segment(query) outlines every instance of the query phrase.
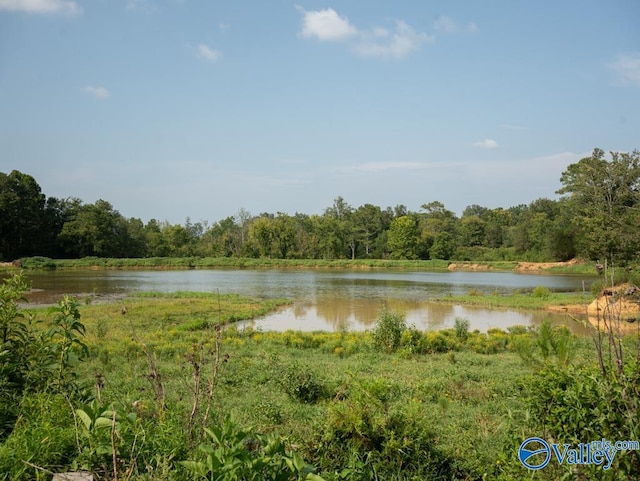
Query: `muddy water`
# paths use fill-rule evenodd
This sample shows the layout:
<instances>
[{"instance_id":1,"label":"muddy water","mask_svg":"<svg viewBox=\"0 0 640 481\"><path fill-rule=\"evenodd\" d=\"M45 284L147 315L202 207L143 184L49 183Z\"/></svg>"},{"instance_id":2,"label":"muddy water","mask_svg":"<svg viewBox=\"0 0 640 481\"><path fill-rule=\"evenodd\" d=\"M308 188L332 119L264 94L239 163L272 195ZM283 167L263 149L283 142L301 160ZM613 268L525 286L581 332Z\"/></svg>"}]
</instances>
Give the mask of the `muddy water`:
<instances>
[{"instance_id":1,"label":"muddy water","mask_svg":"<svg viewBox=\"0 0 640 481\"><path fill-rule=\"evenodd\" d=\"M432 303L433 298L466 293L473 289L486 293L498 292L506 294L519 290L529 290L538 285L543 285L555 291L574 291L589 287L594 278L562 275L521 274L509 272L390 271L374 270L365 271L302 269L249 270L232 269L230 270L128 271L86 270L38 272L26 272L35 291L27 295L31 305L52 304L63 294L72 294L85 301L98 302L125 297L130 293L144 291L194 291L234 293L261 298L287 297L293 300L293 305L252 323L255 327L273 330L299 329L304 330L363 330L372 326L380 309L385 308L405 312L408 323L422 329L438 329L452 327L457 317L469 319L472 329L504 328L515 324L536 325L548 317L555 323L568 322L563 315L538 312L534 313L514 310L499 310Z\"/></svg>"}]
</instances>

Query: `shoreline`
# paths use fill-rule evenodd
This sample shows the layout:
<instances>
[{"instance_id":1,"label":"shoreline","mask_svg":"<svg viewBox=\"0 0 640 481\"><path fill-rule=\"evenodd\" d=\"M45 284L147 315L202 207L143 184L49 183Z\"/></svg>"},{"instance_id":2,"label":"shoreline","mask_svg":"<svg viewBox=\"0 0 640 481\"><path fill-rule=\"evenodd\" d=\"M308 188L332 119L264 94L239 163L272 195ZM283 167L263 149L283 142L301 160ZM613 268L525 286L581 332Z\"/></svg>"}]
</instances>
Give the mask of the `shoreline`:
<instances>
[{"instance_id":1,"label":"shoreline","mask_svg":"<svg viewBox=\"0 0 640 481\"><path fill-rule=\"evenodd\" d=\"M423 260L365 259L337 259L333 260L313 259L230 258L194 257L171 258L165 257L143 258L103 258L91 257L76 259L54 259L39 257L31 257L17 261L0 263L0 271L12 271L20 269L31 270L80 270L84 269L97 270L175 270L202 269L268 269L272 268L311 269L386 269L472 271L492 271L551 274L569 274L596 275L595 268L588 262L575 259L564 262L491 261Z\"/></svg>"}]
</instances>

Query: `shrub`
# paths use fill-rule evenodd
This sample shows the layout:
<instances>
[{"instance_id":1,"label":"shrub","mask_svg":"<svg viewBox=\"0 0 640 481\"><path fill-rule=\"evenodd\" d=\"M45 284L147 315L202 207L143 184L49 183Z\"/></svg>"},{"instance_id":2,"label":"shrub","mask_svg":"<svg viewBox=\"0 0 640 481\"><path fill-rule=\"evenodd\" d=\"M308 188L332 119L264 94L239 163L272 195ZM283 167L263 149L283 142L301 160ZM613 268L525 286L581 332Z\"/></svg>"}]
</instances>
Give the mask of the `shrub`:
<instances>
[{"instance_id":1,"label":"shrub","mask_svg":"<svg viewBox=\"0 0 640 481\"><path fill-rule=\"evenodd\" d=\"M340 467L336 479L362 480L383 479L412 479L435 480L453 479L452 460L439 449L434 429L430 422L440 417L438 412L425 412L425 404L411 402L402 404L396 403L397 397L393 387L383 380L373 380L367 383L357 383L349 387L349 396L345 399L332 402L329 407L326 419L322 427L322 436L316 446L326 471ZM397 477L402 472L402 478Z\"/></svg>"},{"instance_id":2,"label":"shrub","mask_svg":"<svg viewBox=\"0 0 640 481\"><path fill-rule=\"evenodd\" d=\"M18 304L29 286L21 273L4 280L0 287L0 408L0 440L10 432L17 416L20 411L19 404L24 393L46 390L55 390L69 394L78 394L80 390L76 378L76 365L88 351L82 340L86 329L80 320L77 302L67 295L51 311L54 317L48 330L39 330L34 327L36 322L31 314L26 319Z\"/></svg>"},{"instance_id":3,"label":"shrub","mask_svg":"<svg viewBox=\"0 0 640 481\"><path fill-rule=\"evenodd\" d=\"M25 269L43 269L52 270L56 269L56 265L54 261L50 258L42 256L36 256L32 257L22 258L20 262L22 267Z\"/></svg>"},{"instance_id":4,"label":"shrub","mask_svg":"<svg viewBox=\"0 0 640 481\"><path fill-rule=\"evenodd\" d=\"M265 435L255 433L250 429L243 429L236 424L228 417L224 422L211 428L205 428L207 442L198 447L205 460L193 460L183 461L179 463L199 478L221 481L250 480L284 480L293 479L313 481L322 481L322 478L314 474L315 468L305 462L300 455L287 449L286 440L275 434Z\"/></svg>"},{"instance_id":5,"label":"shrub","mask_svg":"<svg viewBox=\"0 0 640 481\"><path fill-rule=\"evenodd\" d=\"M546 299L550 296L551 292L549 288L545 286L536 286L533 290L531 295L536 298Z\"/></svg>"},{"instance_id":6,"label":"shrub","mask_svg":"<svg viewBox=\"0 0 640 481\"><path fill-rule=\"evenodd\" d=\"M640 392L636 383L628 385L619 378L602 378L594 366L571 367L565 368L548 365L527 380L527 403L533 419L537 420L546 433L561 443L575 444L604 438L611 441L637 439L638 418L636 405ZM640 472L640 451L630 451L616 456L614 469L621 477L613 479L629 479Z\"/></svg>"},{"instance_id":7,"label":"shrub","mask_svg":"<svg viewBox=\"0 0 640 481\"><path fill-rule=\"evenodd\" d=\"M307 403L314 403L321 399L325 394L327 390L324 384L316 373L306 366L302 366L296 361L291 364L281 375L280 384L288 395L294 399Z\"/></svg>"},{"instance_id":8,"label":"shrub","mask_svg":"<svg viewBox=\"0 0 640 481\"><path fill-rule=\"evenodd\" d=\"M429 331L423 336L421 342L421 352L426 353L444 353L459 349L459 345L458 341L452 332L453 331Z\"/></svg>"},{"instance_id":9,"label":"shrub","mask_svg":"<svg viewBox=\"0 0 640 481\"><path fill-rule=\"evenodd\" d=\"M457 338L464 342L468 338L469 334L469 330L470 324L469 320L462 318L456 318L455 321L454 328Z\"/></svg>"},{"instance_id":10,"label":"shrub","mask_svg":"<svg viewBox=\"0 0 640 481\"><path fill-rule=\"evenodd\" d=\"M401 337L400 345L407 354L415 354L422 353L421 348L421 340L424 334L414 326L410 326L412 327L407 328L402 332Z\"/></svg>"},{"instance_id":11,"label":"shrub","mask_svg":"<svg viewBox=\"0 0 640 481\"><path fill-rule=\"evenodd\" d=\"M405 316L402 313L383 311L378 316L376 326L373 332L374 345L385 352L390 353L396 351L400 345L402 339L402 335L406 328Z\"/></svg>"}]
</instances>

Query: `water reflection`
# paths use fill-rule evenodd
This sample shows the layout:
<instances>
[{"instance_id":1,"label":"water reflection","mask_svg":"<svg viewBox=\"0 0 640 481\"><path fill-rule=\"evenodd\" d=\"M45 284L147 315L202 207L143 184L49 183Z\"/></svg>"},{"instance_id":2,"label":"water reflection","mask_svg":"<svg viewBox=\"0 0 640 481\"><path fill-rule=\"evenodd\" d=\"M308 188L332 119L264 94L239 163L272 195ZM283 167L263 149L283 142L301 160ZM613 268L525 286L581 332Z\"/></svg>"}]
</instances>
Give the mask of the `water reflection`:
<instances>
[{"instance_id":1,"label":"water reflection","mask_svg":"<svg viewBox=\"0 0 640 481\"><path fill-rule=\"evenodd\" d=\"M509 309L488 309L479 307L416 301L403 299L390 299L386 301L359 301L335 300L331 302L305 303L296 303L292 306L281 309L262 318L240 324L262 330L271 330L334 331L349 330L360 331L372 328L380 311L384 309L405 313L407 324L422 330L437 330L450 328L454 326L456 318L463 318L470 321L471 329L477 329L484 332L492 328L506 329L514 325L537 326L547 319L555 325L566 325L574 333L580 335L588 335L588 330L565 315L540 311L528 312Z\"/></svg>"},{"instance_id":2,"label":"water reflection","mask_svg":"<svg viewBox=\"0 0 640 481\"><path fill-rule=\"evenodd\" d=\"M27 296L31 304L53 304L65 293L98 302L140 291L189 291L233 293L260 298L286 297L294 301L293 305L257 321L253 325L262 329L341 330L345 329L362 330L372 326L381 309L393 310L405 313L408 324L413 324L420 329L439 329L453 327L456 317L468 318L472 329L486 330L492 327L505 328L515 324L536 325L547 317L557 324L567 322L564 315L540 312L530 313L513 310L499 310L441 304L430 302L433 298L466 293L472 289L486 293L507 293L543 285L554 291L579 291L585 281L587 289L594 278L563 275L525 274L506 272L395 271L379 270L272 269L268 270L218 269L177 271L97 270L26 272L27 277L32 283L35 291Z\"/></svg>"}]
</instances>

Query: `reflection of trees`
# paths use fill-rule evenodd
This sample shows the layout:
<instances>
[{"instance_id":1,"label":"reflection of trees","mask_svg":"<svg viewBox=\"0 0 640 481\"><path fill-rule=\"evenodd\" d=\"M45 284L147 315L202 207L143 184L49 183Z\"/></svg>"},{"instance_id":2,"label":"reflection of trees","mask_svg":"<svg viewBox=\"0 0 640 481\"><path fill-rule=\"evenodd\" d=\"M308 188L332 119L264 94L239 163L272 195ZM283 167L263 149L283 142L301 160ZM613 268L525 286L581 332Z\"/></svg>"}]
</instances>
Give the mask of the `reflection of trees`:
<instances>
[{"instance_id":1,"label":"reflection of trees","mask_svg":"<svg viewBox=\"0 0 640 481\"><path fill-rule=\"evenodd\" d=\"M352 329L357 330L360 326L356 324L365 324L370 323L372 318L375 320L377 310L375 306L378 303L367 300L359 300L348 298L340 298L318 297L316 300L316 315L332 326L335 330Z\"/></svg>"},{"instance_id":2,"label":"reflection of trees","mask_svg":"<svg viewBox=\"0 0 640 481\"><path fill-rule=\"evenodd\" d=\"M308 310L312 307L312 303L294 303L293 308L293 312L295 317L297 318L302 317L306 317L307 315Z\"/></svg>"},{"instance_id":3,"label":"reflection of trees","mask_svg":"<svg viewBox=\"0 0 640 481\"><path fill-rule=\"evenodd\" d=\"M454 305L437 303L427 303L423 305L422 313L423 312L423 317L426 322L424 322L424 328L428 330L436 330L445 328L448 320L454 316ZM416 323L416 327L420 328L420 324Z\"/></svg>"},{"instance_id":4,"label":"reflection of trees","mask_svg":"<svg viewBox=\"0 0 640 481\"><path fill-rule=\"evenodd\" d=\"M318 297L316 301L316 315L337 330L344 329L369 329L373 327L380 311L384 310L395 311L405 314L409 325L414 324L420 329L435 329L442 328L447 319L451 318L454 306L445 304L435 304L408 299L389 299L383 300ZM307 317L311 313L306 312Z\"/></svg>"}]
</instances>

